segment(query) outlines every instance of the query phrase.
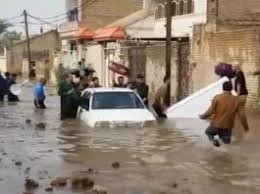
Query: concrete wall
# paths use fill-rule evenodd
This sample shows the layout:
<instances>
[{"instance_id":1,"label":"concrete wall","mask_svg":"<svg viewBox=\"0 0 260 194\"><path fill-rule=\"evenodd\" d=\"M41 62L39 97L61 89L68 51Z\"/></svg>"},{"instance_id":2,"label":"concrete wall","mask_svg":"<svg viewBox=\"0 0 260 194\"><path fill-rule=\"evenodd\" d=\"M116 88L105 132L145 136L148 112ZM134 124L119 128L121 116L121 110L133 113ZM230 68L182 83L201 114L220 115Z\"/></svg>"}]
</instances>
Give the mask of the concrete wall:
<instances>
[{"instance_id":1,"label":"concrete wall","mask_svg":"<svg viewBox=\"0 0 260 194\"><path fill-rule=\"evenodd\" d=\"M90 28L94 30L105 26L115 21L131 14L143 8L143 1L141 0L120 0L122 1L116 0L104 0L100 1L97 1L82 9L82 21L81 25ZM82 4L85 4L87 0L82 0Z\"/></svg>"},{"instance_id":2,"label":"concrete wall","mask_svg":"<svg viewBox=\"0 0 260 194\"><path fill-rule=\"evenodd\" d=\"M60 49L61 46L58 34L56 31L52 31L35 37L31 38L30 43L31 44L32 60L33 61L45 63L46 60L50 60L49 61L50 66L53 64L53 56L52 56L56 50ZM23 61L24 61L28 60L26 56L24 56L24 52L27 52L27 45L26 41L22 41L22 42L16 44L11 48L9 53L8 56L7 66L7 70L13 73L18 73L22 72L23 68ZM42 57L44 58L34 56L33 52L38 52L46 50L49 52L49 57ZM47 67L51 70L52 67ZM23 72L26 73L28 72Z\"/></svg>"},{"instance_id":3,"label":"concrete wall","mask_svg":"<svg viewBox=\"0 0 260 194\"><path fill-rule=\"evenodd\" d=\"M86 59L86 64L91 64L91 67L96 71L95 76L99 77L100 81L100 84L104 85L105 83L104 78L105 72L104 74L103 50L103 46L99 44L96 44L92 45L88 45L87 48L86 56L85 61Z\"/></svg>"},{"instance_id":4,"label":"concrete wall","mask_svg":"<svg viewBox=\"0 0 260 194\"><path fill-rule=\"evenodd\" d=\"M7 68L7 50L5 48L1 48L0 57L0 72L6 72Z\"/></svg>"},{"instance_id":5,"label":"concrete wall","mask_svg":"<svg viewBox=\"0 0 260 194\"><path fill-rule=\"evenodd\" d=\"M165 46L162 42L161 44L151 46L146 48L146 81L150 89L149 93L150 98L150 102L153 102L156 92L163 83L163 79L165 75L165 71L166 66L165 59L166 52L165 51ZM188 65L189 49L189 43L180 43L174 42L172 48L172 57L171 64L172 62L171 85L171 95L172 103L176 102L177 100L178 93L181 92L180 97L183 98L188 95L188 85L185 84L189 82L189 79L182 73L178 74L180 66L186 66L188 69L189 63ZM180 90L178 87L179 74L183 79L184 78L186 83L184 84L183 80L180 79L181 83L181 87L186 90L186 95L185 92Z\"/></svg>"},{"instance_id":6,"label":"concrete wall","mask_svg":"<svg viewBox=\"0 0 260 194\"><path fill-rule=\"evenodd\" d=\"M192 36L192 26L196 24L205 23L206 23L207 9L207 0L194 0L194 13L177 16L172 17L172 36L175 37ZM155 21L155 33L156 35L161 37L165 37L166 31L166 27L165 29L166 22L165 18L163 18Z\"/></svg>"},{"instance_id":7,"label":"concrete wall","mask_svg":"<svg viewBox=\"0 0 260 194\"><path fill-rule=\"evenodd\" d=\"M255 77L249 75L250 72L254 71L260 67L259 58L260 49L259 51L259 30L238 30L229 31L221 32L208 32L205 30L206 26L196 26L194 30L192 46L192 54L191 59L196 65L192 73L193 83L193 87L194 91L195 91L209 84L218 79L214 72L214 67L217 63L222 62L232 63L235 61L239 61L242 65L242 69L244 70L249 91L249 96L248 105L252 107L256 107L256 103L259 99L259 78Z\"/></svg>"}]
</instances>

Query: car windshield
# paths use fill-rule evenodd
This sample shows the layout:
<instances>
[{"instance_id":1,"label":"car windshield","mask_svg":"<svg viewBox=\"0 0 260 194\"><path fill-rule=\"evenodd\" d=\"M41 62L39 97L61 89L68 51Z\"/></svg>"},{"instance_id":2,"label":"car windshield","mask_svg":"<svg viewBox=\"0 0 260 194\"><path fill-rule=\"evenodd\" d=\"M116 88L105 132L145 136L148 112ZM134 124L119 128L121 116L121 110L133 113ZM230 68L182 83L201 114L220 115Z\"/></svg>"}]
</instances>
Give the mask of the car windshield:
<instances>
[{"instance_id":1,"label":"car windshield","mask_svg":"<svg viewBox=\"0 0 260 194\"><path fill-rule=\"evenodd\" d=\"M144 106L140 99L138 98L134 92L98 92L100 93L95 93L93 96L92 105L92 109L144 109Z\"/></svg>"}]
</instances>

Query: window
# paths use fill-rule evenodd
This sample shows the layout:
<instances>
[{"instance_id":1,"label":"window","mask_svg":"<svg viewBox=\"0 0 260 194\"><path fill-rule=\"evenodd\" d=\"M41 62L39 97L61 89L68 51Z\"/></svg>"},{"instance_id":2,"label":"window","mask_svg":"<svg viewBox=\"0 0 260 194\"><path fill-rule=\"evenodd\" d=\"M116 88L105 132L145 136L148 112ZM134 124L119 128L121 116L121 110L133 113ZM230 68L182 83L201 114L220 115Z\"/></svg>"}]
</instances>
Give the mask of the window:
<instances>
[{"instance_id":1,"label":"window","mask_svg":"<svg viewBox=\"0 0 260 194\"><path fill-rule=\"evenodd\" d=\"M193 0L187 0L187 13L189 14L193 12Z\"/></svg>"},{"instance_id":2,"label":"window","mask_svg":"<svg viewBox=\"0 0 260 194\"><path fill-rule=\"evenodd\" d=\"M184 4L183 0L181 0L179 3L179 15L183 15L184 13Z\"/></svg>"},{"instance_id":3,"label":"window","mask_svg":"<svg viewBox=\"0 0 260 194\"><path fill-rule=\"evenodd\" d=\"M144 106L140 99L138 98L134 92L98 92L100 93L95 93L93 96L92 105L92 109L97 109L95 110L102 109L144 109Z\"/></svg>"},{"instance_id":4,"label":"window","mask_svg":"<svg viewBox=\"0 0 260 194\"><path fill-rule=\"evenodd\" d=\"M89 111L90 99L92 94L88 92L87 92L82 96L84 97L81 97L80 103L83 109L87 110L88 111Z\"/></svg>"},{"instance_id":5,"label":"window","mask_svg":"<svg viewBox=\"0 0 260 194\"><path fill-rule=\"evenodd\" d=\"M159 4L156 9L155 18L158 19L163 18L165 14L163 13L165 12L164 7L162 4Z\"/></svg>"},{"instance_id":6,"label":"window","mask_svg":"<svg viewBox=\"0 0 260 194\"><path fill-rule=\"evenodd\" d=\"M173 1L171 5L172 16L176 16L177 15L176 8L177 10L177 5L175 1Z\"/></svg>"}]
</instances>

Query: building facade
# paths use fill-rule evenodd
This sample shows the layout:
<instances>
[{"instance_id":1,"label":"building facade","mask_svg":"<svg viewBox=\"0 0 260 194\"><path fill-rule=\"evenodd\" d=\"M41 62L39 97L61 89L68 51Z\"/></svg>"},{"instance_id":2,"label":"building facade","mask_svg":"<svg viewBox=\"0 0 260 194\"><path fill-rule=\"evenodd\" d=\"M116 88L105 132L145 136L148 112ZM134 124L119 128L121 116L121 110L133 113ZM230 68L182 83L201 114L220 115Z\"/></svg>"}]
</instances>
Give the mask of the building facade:
<instances>
[{"instance_id":1,"label":"building facade","mask_svg":"<svg viewBox=\"0 0 260 194\"><path fill-rule=\"evenodd\" d=\"M30 38L31 58L31 62L36 72L36 77L45 77L49 80L53 79L52 78L52 74L54 69L54 63L55 53L59 51L61 46L60 45L59 33L55 30L50 31ZM7 57L7 67L6 71L13 73L21 73L25 76L28 76L29 72L27 41L21 41L12 45L12 46L8 52Z\"/></svg>"},{"instance_id":2,"label":"building facade","mask_svg":"<svg viewBox=\"0 0 260 194\"><path fill-rule=\"evenodd\" d=\"M142 9L143 2L139 0L126 0L122 1L114 0L96 1L82 0L66 0L67 21L59 25L58 29L62 40L62 51L61 56L63 64L68 67L72 67L76 66L78 62L82 59L87 57L87 51L85 46L85 41L74 36L76 32L83 28L87 28L93 31L93 32L109 24L138 10Z\"/></svg>"},{"instance_id":3,"label":"building facade","mask_svg":"<svg viewBox=\"0 0 260 194\"><path fill-rule=\"evenodd\" d=\"M238 61L241 65L242 69L245 73L249 92L248 105L250 107L256 108L260 97L259 90L260 92L260 81L258 77L254 77L250 73L260 68L259 61L260 54L259 49L259 20L260 2L256 0L240 1L242 0L228 0L230 1L218 0L213 1L208 0L207 9L207 23L193 26L193 31L191 51L191 55L190 59L194 66L192 74L193 86L194 91L195 91L215 81L218 77L214 75L214 66L220 62L233 63Z\"/></svg>"}]
</instances>

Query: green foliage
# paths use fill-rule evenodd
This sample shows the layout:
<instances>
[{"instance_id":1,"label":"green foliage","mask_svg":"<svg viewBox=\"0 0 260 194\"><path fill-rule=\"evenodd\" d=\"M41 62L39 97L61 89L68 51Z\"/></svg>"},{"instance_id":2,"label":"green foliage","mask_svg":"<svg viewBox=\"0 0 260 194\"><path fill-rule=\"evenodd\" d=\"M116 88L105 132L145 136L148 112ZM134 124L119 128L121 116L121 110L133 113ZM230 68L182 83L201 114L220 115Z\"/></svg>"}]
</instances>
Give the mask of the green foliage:
<instances>
[{"instance_id":1,"label":"green foliage","mask_svg":"<svg viewBox=\"0 0 260 194\"><path fill-rule=\"evenodd\" d=\"M6 46L4 47L10 48L13 43L13 41L18 40L22 39L21 38L21 33L19 33L13 30L14 31L8 31L8 28L13 26L5 20L1 19L0 20L0 44Z\"/></svg>"},{"instance_id":2,"label":"green foliage","mask_svg":"<svg viewBox=\"0 0 260 194\"><path fill-rule=\"evenodd\" d=\"M14 41L16 40L20 40L21 38L21 36L22 34L15 31L8 31L4 33L0 36L0 43L7 47L8 48L10 48Z\"/></svg>"},{"instance_id":3,"label":"green foliage","mask_svg":"<svg viewBox=\"0 0 260 194\"><path fill-rule=\"evenodd\" d=\"M0 35L1 35L6 32L7 32L7 29L12 26L12 25L5 20L1 19L0 20Z\"/></svg>"}]
</instances>

